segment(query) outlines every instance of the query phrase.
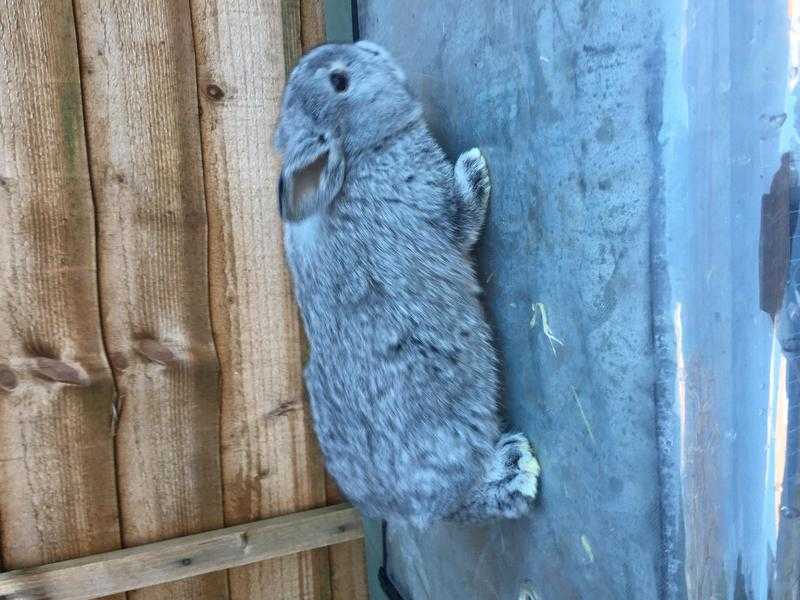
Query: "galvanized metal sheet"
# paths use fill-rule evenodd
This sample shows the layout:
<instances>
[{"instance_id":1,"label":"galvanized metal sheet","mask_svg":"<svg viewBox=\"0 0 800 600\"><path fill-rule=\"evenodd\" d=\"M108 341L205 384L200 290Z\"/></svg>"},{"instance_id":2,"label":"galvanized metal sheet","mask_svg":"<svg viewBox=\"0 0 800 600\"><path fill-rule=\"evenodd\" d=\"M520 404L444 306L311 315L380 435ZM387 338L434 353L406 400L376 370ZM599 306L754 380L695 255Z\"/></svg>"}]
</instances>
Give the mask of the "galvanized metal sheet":
<instances>
[{"instance_id":1,"label":"galvanized metal sheet","mask_svg":"<svg viewBox=\"0 0 800 600\"><path fill-rule=\"evenodd\" d=\"M406 69L436 135L451 156L476 145L488 156L493 179L493 198L485 237L477 257L502 358L509 426L526 432L537 447L544 469L541 501L529 519L476 527L445 525L423 532L393 530L389 540L392 575L409 598L800 598L799 352L800 308L796 213L800 198L793 163L797 145L795 91L800 65L799 8L796 1L734 2L727 0L643 3L596 0L487 2L359 0L360 35L386 45Z\"/></svg>"}]
</instances>

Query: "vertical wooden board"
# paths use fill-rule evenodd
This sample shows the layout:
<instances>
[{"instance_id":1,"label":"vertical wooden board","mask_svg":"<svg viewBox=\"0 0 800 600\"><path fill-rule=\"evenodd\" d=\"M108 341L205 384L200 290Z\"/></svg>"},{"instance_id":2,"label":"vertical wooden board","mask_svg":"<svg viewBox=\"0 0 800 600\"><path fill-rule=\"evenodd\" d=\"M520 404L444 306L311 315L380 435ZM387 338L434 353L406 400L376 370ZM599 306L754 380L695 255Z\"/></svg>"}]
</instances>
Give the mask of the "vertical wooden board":
<instances>
[{"instance_id":1,"label":"vertical wooden board","mask_svg":"<svg viewBox=\"0 0 800 600\"><path fill-rule=\"evenodd\" d=\"M306 52L326 41L324 0L300 0L302 40L302 51Z\"/></svg>"},{"instance_id":2,"label":"vertical wooden board","mask_svg":"<svg viewBox=\"0 0 800 600\"><path fill-rule=\"evenodd\" d=\"M324 475L303 398L300 324L283 258L280 221L276 210L276 184L280 161L271 144L286 72L280 0L197 0L192 3L202 114L201 118L210 230L210 258L212 319L222 367L222 450L226 525L295 511L324 504ZM313 599L330 597L326 548L232 570L230 577L232 599Z\"/></svg>"},{"instance_id":3,"label":"vertical wooden board","mask_svg":"<svg viewBox=\"0 0 800 600\"><path fill-rule=\"evenodd\" d=\"M97 291L93 208L87 167L73 11L69 1L19 1L0 2L0 513L2 566L7 569L22 568L118 548L120 544L112 431L113 382L102 344Z\"/></svg>"},{"instance_id":4,"label":"vertical wooden board","mask_svg":"<svg viewBox=\"0 0 800 600\"><path fill-rule=\"evenodd\" d=\"M190 9L188 2L172 0L75 0L85 95L90 164L99 224L101 309L107 346L118 385L121 409L117 445L123 544L127 546L214 529L223 525L219 443L219 370L210 327L207 269L207 237ZM136 599L227 598L227 579L224 571L130 593Z\"/></svg>"},{"instance_id":5,"label":"vertical wooden board","mask_svg":"<svg viewBox=\"0 0 800 600\"><path fill-rule=\"evenodd\" d=\"M301 56L303 51L302 40L302 9L301 11L302 0L279 0L280 9L281 37L283 45L283 61L285 72L287 76L295 65Z\"/></svg>"},{"instance_id":6,"label":"vertical wooden board","mask_svg":"<svg viewBox=\"0 0 800 600\"><path fill-rule=\"evenodd\" d=\"M368 600L365 551L363 538L349 542L329 546L329 557L331 577L332 600ZM300 4L302 28L302 49L305 53L326 41L324 0L301 0ZM334 481L330 477L326 477L326 498L328 504L335 504L344 500Z\"/></svg>"}]
</instances>

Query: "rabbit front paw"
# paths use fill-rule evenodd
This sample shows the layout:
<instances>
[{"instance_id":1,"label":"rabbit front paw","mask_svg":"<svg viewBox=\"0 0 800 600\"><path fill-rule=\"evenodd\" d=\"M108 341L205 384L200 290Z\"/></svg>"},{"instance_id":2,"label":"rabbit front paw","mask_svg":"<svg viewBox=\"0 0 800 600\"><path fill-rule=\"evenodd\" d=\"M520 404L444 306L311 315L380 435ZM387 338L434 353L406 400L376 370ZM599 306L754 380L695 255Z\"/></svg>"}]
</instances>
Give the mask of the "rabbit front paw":
<instances>
[{"instance_id":1,"label":"rabbit front paw","mask_svg":"<svg viewBox=\"0 0 800 600\"><path fill-rule=\"evenodd\" d=\"M457 220L455 224L463 248L468 251L472 248L480 235L485 218L491 192L491 182L487 162L479 149L474 148L460 155L454 168L455 192L457 207Z\"/></svg>"},{"instance_id":2,"label":"rabbit front paw","mask_svg":"<svg viewBox=\"0 0 800 600\"><path fill-rule=\"evenodd\" d=\"M538 481L541 471L540 464L534 455L528 439L523 434L511 434L506 436L501 440L500 449L501 454L504 458L504 465L506 472L507 489L511 492L515 492L531 500L535 499L538 491Z\"/></svg>"},{"instance_id":3,"label":"rabbit front paw","mask_svg":"<svg viewBox=\"0 0 800 600\"><path fill-rule=\"evenodd\" d=\"M455 168L454 173L462 195L471 197L478 207L485 211L489 201L491 190L491 182L487 163L481 151L476 147L459 155Z\"/></svg>"}]
</instances>

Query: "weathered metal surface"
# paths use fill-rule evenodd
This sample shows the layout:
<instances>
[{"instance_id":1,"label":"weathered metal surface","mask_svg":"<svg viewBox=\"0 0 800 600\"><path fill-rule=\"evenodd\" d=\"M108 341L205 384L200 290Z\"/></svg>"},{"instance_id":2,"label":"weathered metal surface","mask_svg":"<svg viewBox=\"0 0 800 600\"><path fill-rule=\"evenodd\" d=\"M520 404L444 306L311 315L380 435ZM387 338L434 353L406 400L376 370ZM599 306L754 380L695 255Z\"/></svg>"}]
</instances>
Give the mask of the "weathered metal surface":
<instances>
[{"instance_id":1,"label":"weathered metal surface","mask_svg":"<svg viewBox=\"0 0 800 600\"><path fill-rule=\"evenodd\" d=\"M390 537L394 577L413 598L516 598L524 587L537 598L655 598L660 568L660 522L651 326L649 206L661 169L655 157L652 98L659 95L659 16L646 4L599 2L399 2L377 0L360 2L361 36L387 45L408 72L411 86L423 100L432 129L450 155L478 145L487 156L494 185L487 229L478 255L487 304L503 359L504 399L511 425L528 433L539 454L544 471L541 501L529 520L482 527L443 526L423 533L392 531Z\"/></svg>"},{"instance_id":2,"label":"weathered metal surface","mask_svg":"<svg viewBox=\"0 0 800 600\"><path fill-rule=\"evenodd\" d=\"M735 2L727 0L643 3L603 0L484 3L360 0L360 36L385 44L408 71L410 83L425 105L431 127L451 156L475 144L487 154L493 178L493 197L485 239L478 253L488 306L504 361L505 401L511 426L529 433L541 456L544 472L541 502L529 520L478 527L443 526L427 532L390 532L391 573L407 596L415 598L662 598L800 598L799 354L800 308L796 214L800 191L791 169L798 143L794 94L800 65L798 7L795 1Z\"/></svg>"}]
</instances>

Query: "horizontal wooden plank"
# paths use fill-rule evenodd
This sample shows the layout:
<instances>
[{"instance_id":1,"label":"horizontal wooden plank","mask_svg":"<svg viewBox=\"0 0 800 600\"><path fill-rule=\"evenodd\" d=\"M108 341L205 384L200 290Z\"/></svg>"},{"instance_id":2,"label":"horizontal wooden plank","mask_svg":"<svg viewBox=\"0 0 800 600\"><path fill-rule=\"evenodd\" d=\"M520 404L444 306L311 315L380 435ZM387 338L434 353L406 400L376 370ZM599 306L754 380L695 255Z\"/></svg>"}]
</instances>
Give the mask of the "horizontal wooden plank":
<instances>
[{"instance_id":1,"label":"horizontal wooden plank","mask_svg":"<svg viewBox=\"0 0 800 600\"><path fill-rule=\"evenodd\" d=\"M354 508L345 503L212 531L27 569L23 569L0 574L0 598L83 600L172 581L361 538L363 534L360 516Z\"/></svg>"}]
</instances>

